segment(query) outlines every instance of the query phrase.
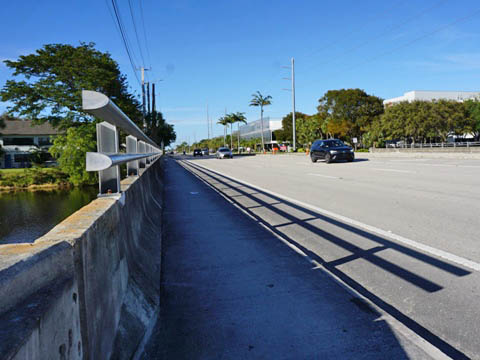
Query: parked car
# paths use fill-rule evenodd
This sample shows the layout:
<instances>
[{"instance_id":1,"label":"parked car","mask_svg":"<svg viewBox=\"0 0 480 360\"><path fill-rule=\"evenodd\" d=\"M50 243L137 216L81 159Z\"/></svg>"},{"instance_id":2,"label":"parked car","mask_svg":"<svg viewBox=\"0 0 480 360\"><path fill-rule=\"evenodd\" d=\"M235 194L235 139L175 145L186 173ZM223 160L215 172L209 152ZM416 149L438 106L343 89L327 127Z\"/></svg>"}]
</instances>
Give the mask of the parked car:
<instances>
[{"instance_id":1,"label":"parked car","mask_svg":"<svg viewBox=\"0 0 480 360\"><path fill-rule=\"evenodd\" d=\"M196 156L202 156L202 150L200 149L194 149L193 154L194 158Z\"/></svg>"},{"instance_id":2,"label":"parked car","mask_svg":"<svg viewBox=\"0 0 480 360\"><path fill-rule=\"evenodd\" d=\"M351 147L344 144L341 140L335 139L329 139L327 140L317 140L313 143L311 147L310 152L311 161L315 162L320 159L324 159L326 163L341 160L346 160L350 162L354 161L354 149Z\"/></svg>"},{"instance_id":3,"label":"parked car","mask_svg":"<svg viewBox=\"0 0 480 360\"><path fill-rule=\"evenodd\" d=\"M218 159L229 158L233 158L233 155L230 149L225 147L222 147L217 150L216 156Z\"/></svg>"},{"instance_id":4,"label":"parked car","mask_svg":"<svg viewBox=\"0 0 480 360\"><path fill-rule=\"evenodd\" d=\"M202 155L209 155L209 149L208 148L204 148L200 151L202 151Z\"/></svg>"}]
</instances>

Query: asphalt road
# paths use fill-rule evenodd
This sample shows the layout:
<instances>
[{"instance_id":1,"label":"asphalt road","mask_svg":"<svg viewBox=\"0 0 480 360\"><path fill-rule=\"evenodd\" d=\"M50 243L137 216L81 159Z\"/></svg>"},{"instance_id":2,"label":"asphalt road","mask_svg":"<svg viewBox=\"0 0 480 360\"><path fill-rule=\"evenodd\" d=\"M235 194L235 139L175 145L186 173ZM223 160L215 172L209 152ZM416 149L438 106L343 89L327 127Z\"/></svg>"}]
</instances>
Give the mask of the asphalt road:
<instances>
[{"instance_id":1,"label":"asphalt road","mask_svg":"<svg viewBox=\"0 0 480 360\"><path fill-rule=\"evenodd\" d=\"M176 157L186 166L275 234L302 250L340 279L429 342L451 357L480 359L480 313L478 303L480 296L480 252L478 230L480 219L480 160L417 159L399 158L363 158L351 163L311 163L307 156L295 155L267 155L229 159Z\"/></svg>"},{"instance_id":2,"label":"asphalt road","mask_svg":"<svg viewBox=\"0 0 480 360\"><path fill-rule=\"evenodd\" d=\"M202 176L200 171L183 163L179 166L169 159L164 162L164 194L162 250L161 307L156 323L133 359L373 359L445 359L437 350L420 342L411 332L402 331L397 324L357 294L347 290L319 265L277 238L272 232L255 222L198 179ZM183 166L195 174L189 173Z\"/></svg>"}]
</instances>

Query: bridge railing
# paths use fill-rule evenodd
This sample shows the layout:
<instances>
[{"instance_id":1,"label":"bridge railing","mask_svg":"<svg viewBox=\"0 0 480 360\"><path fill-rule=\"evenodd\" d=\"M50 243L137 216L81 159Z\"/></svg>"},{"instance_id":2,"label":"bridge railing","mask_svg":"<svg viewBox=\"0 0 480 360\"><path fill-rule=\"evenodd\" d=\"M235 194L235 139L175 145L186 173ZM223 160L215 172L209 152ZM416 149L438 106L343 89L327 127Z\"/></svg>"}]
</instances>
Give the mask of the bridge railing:
<instances>
[{"instance_id":1,"label":"bridge railing","mask_svg":"<svg viewBox=\"0 0 480 360\"><path fill-rule=\"evenodd\" d=\"M161 153L159 146L153 141L131 120L117 107L113 101L103 94L94 91L82 90L82 106L83 110L104 120L96 125L97 143L97 152L87 152L86 157L86 171L99 171L99 195L119 193L121 176L120 167L121 164L127 164L127 175L134 176L138 176L141 168L149 166ZM126 138L126 153L120 153L119 148L119 133L118 128L120 128L128 134Z\"/></svg>"}]
</instances>

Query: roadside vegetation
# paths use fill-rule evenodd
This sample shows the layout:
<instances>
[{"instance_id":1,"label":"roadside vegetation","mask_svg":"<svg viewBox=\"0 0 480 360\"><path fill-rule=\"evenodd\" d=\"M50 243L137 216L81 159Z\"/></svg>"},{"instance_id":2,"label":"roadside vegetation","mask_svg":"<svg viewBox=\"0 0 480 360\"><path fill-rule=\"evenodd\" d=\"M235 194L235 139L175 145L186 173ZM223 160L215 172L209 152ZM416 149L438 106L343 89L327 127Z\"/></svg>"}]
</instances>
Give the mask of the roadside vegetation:
<instances>
[{"instance_id":1,"label":"roadside vegetation","mask_svg":"<svg viewBox=\"0 0 480 360\"><path fill-rule=\"evenodd\" d=\"M339 138L351 146L357 138L357 152L373 146L384 147L388 141L402 141L406 144L445 142L449 136L455 135L459 138L470 133L475 141L480 141L480 99L461 102L446 100L402 102L384 108L382 99L359 89L328 90L319 100L317 108L317 113L310 115L300 112L295 112L297 141L297 152L305 151L316 139ZM273 139L279 143L286 142L292 143L292 112L282 118L282 129L273 132ZM209 140L205 139L191 145L191 148L207 148L215 149L221 146L233 144L226 130L224 137L218 137ZM239 140L240 146L256 150L256 144L262 144L262 139ZM222 117L219 122L227 128L229 124L228 117ZM188 144L183 143L176 147L178 151L188 150Z\"/></svg>"},{"instance_id":2,"label":"roadside vegetation","mask_svg":"<svg viewBox=\"0 0 480 360\"><path fill-rule=\"evenodd\" d=\"M13 78L6 82L0 92L0 100L12 104L8 108L8 115L31 119L36 125L48 122L55 127L65 131L65 133L56 137L50 152L57 160L59 167L59 173L67 174L68 181L74 185L84 185L97 183L97 174L85 171L85 152L96 151L96 138L95 133L96 123L102 120L82 111L81 96L82 89L96 90L111 98L121 110L142 128L143 124L140 101L131 93L125 76L121 73L117 62L111 58L110 54L95 50L95 43L80 43L79 47L66 44L53 44L45 45L31 54L21 56L16 60L5 60L4 64L13 72ZM176 135L172 125L167 124L161 113L155 112L147 115L147 134L159 144L163 141L166 147L175 140ZM33 179L41 181L48 172L38 171L38 176L29 175L19 182L27 183ZM125 135L121 134L121 141L124 141Z\"/></svg>"},{"instance_id":3,"label":"roadside vegetation","mask_svg":"<svg viewBox=\"0 0 480 360\"><path fill-rule=\"evenodd\" d=\"M0 191L2 188L9 189L26 188L33 185L48 185L62 187L67 187L71 185L68 175L57 168L51 168L31 167L33 168L19 169L0 169Z\"/></svg>"}]
</instances>

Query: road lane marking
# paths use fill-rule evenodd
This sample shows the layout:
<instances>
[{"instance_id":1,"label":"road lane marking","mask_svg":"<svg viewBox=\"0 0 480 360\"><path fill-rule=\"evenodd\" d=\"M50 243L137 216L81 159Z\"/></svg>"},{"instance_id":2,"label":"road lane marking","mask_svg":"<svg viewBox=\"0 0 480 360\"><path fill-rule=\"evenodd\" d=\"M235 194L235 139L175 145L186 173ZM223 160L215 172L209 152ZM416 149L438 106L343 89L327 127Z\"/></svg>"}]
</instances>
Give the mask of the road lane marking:
<instances>
[{"instance_id":1,"label":"road lane marking","mask_svg":"<svg viewBox=\"0 0 480 360\"><path fill-rule=\"evenodd\" d=\"M310 173L306 175L321 177L333 179L340 179L340 177L326 175L320 174Z\"/></svg>"},{"instance_id":2,"label":"road lane marking","mask_svg":"<svg viewBox=\"0 0 480 360\"><path fill-rule=\"evenodd\" d=\"M368 231L397 241L427 253L447 260L454 263L458 264L475 271L480 271L480 264L471 260L450 253L421 243L404 237L361 222L333 212L280 194L263 188L215 170L213 170L198 164L194 164L197 166L222 176L224 176L244 185L257 189L265 193L312 210L340 221Z\"/></svg>"},{"instance_id":3,"label":"road lane marking","mask_svg":"<svg viewBox=\"0 0 480 360\"><path fill-rule=\"evenodd\" d=\"M407 160L403 159L399 160L401 159L396 159L394 160L390 160L390 162L423 162L428 160L426 159L411 159Z\"/></svg>"},{"instance_id":4,"label":"road lane marking","mask_svg":"<svg viewBox=\"0 0 480 360\"><path fill-rule=\"evenodd\" d=\"M415 173L415 171L403 170L392 169L378 168L373 168L373 170L382 171L392 172L405 173Z\"/></svg>"}]
</instances>

